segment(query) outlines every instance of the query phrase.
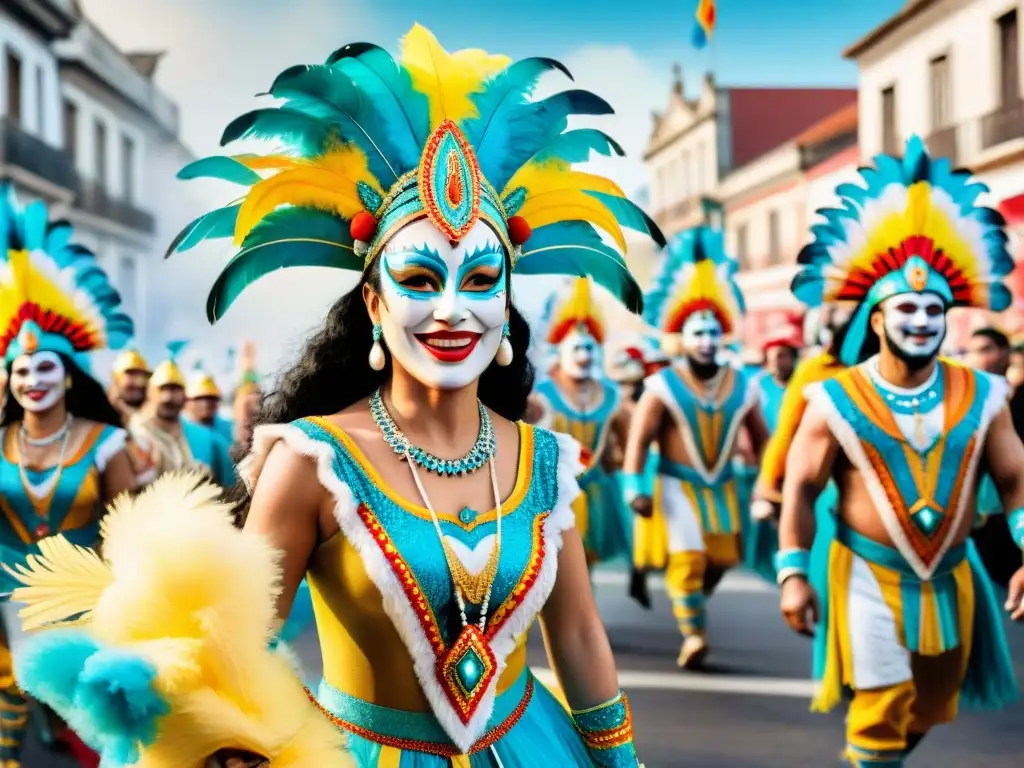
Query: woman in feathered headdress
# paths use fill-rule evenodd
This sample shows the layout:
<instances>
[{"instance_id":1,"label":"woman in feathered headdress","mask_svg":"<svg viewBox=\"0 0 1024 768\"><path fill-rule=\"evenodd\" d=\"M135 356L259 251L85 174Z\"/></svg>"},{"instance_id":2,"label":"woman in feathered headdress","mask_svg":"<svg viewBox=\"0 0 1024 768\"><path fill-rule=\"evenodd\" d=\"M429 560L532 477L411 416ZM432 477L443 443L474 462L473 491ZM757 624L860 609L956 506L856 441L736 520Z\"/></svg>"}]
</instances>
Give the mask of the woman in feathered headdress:
<instances>
[{"instance_id":1,"label":"woman in feathered headdress","mask_svg":"<svg viewBox=\"0 0 1024 768\"><path fill-rule=\"evenodd\" d=\"M448 53L418 24L404 38L399 62L377 45L345 45L322 65L291 67L269 89L283 103L247 114L230 124L223 139L272 138L284 148L275 154L207 158L186 168L184 177L216 176L245 187L238 199L190 224L171 248L184 251L205 237L233 236L240 249L217 279L207 304L211 320L220 316L249 283L284 266L336 267L359 274L359 286L340 299L261 410L246 471L245 541L268 541L280 550L282 584L276 613L286 616L297 586L308 571L325 665L315 704L347 735L350 752L360 766L535 765L636 765L628 702L618 689L614 661L592 594L571 504L579 493L580 445L571 439L519 423L534 377L526 357L529 329L511 302L511 274L589 274L637 311L642 297L618 250L604 243L597 227L622 246L622 225L662 238L655 225L607 179L572 169L593 152L622 154L615 142L595 129L565 130L569 116L611 112L603 100L578 90L531 101L532 88L543 72L568 73L554 60L537 58L515 62L474 49ZM322 754L302 757L302 733L275 722L273 715L296 691L247 667L245 675L160 676L162 658L147 657L157 667L155 687L177 712L188 685L209 685L207 701L222 706L222 715L203 720L204 732L220 730L219 743L269 757L271 765L329 766ZM525 663L525 631L540 617L572 714L531 675ZM212 741L191 739L178 720L173 740L166 729L142 755L173 745L182 751L166 765L195 766ZM200 646L225 652L268 631L263 624L220 633L217 612L210 612L210 635L199 634ZM191 523L184 515L156 535L165 546ZM185 598L177 588L152 603L168 607ZM214 567L201 561L187 563L190 573ZM210 590L233 585L211 577Z\"/></svg>"},{"instance_id":2,"label":"woman in feathered headdress","mask_svg":"<svg viewBox=\"0 0 1024 768\"><path fill-rule=\"evenodd\" d=\"M626 500L640 517L653 516L652 490L643 473L651 445L657 442L659 450L657 489L659 508L668 528L667 537L638 530L635 566L658 566L666 561L665 553L649 549L655 543L668 546L666 585L684 641L676 663L683 668L699 668L707 652L704 603L723 574L742 560L742 534L749 511L742 505L733 459L740 430L745 429L757 454L768 437L757 406L757 378L721 362L722 344L738 332L744 301L734 278L739 266L723 249L721 230L699 227L683 232L669 244L664 266L646 300L646 320L677 344L679 362L648 378L631 425L623 470Z\"/></svg>"},{"instance_id":3,"label":"woman in feathered headdress","mask_svg":"<svg viewBox=\"0 0 1024 768\"><path fill-rule=\"evenodd\" d=\"M132 322L120 309L120 300L92 253L73 243L71 226L65 221L48 221L47 205L39 201L22 209L8 183L0 186L0 348L8 378L0 424L0 500L6 513L0 518L0 561L9 567L25 562L25 558L39 552L39 542L58 532L78 544L91 547L98 540L103 504L134 485L134 476L124 448L126 435L119 415L108 401L102 386L89 374L88 353L122 346L132 335ZM0 654L0 765L10 768L18 765L31 711L10 664L19 662L23 638L16 605L6 599L17 582L0 573L0 612L6 643Z\"/></svg>"},{"instance_id":4,"label":"woman in feathered headdress","mask_svg":"<svg viewBox=\"0 0 1024 768\"><path fill-rule=\"evenodd\" d=\"M961 706L999 709L1019 696L1002 626L1001 609L969 535L974 521L978 467L984 465L998 488L1014 539L1024 547L1024 446L1015 432L1006 404L1008 388L1005 380L939 358L948 309L958 305L1001 311L1012 303L1003 280L1013 267L1000 214L976 204L985 187L943 158L930 158L921 139L912 137L902 158L879 155L861 174L861 183L838 186L841 207L822 211L824 222L813 227L814 240L798 256L802 268L792 284L795 294L809 304L852 300L857 306L838 350L840 362L850 367L806 389L808 405L789 450L800 461L787 461L777 560L781 612L793 630L816 635L815 676L822 680L812 708L825 712L841 702L843 688L853 690L847 721L847 758L852 765L903 765L906 757L935 725L952 722ZM835 531L826 562L815 563L808 549L816 540L814 501L831 477L837 486ZM1024 620L1024 567L1012 578L1005 610L1016 620Z\"/></svg>"}]
</instances>

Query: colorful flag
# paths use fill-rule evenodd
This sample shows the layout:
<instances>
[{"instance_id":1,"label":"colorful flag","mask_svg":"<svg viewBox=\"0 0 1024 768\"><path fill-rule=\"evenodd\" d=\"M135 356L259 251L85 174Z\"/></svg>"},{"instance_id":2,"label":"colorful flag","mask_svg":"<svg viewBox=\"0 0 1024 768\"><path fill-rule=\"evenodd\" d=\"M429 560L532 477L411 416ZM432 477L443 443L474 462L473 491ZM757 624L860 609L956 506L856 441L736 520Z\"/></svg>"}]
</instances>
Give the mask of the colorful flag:
<instances>
[{"instance_id":1,"label":"colorful flag","mask_svg":"<svg viewBox=\"0 0 1024 768\"><path fill-rule=\"evenodd\" d=\"M693 45L699 49L704 48L707 43L711 38L715 27L716 19L716 8L714 0L699 0L695 15L695 24L693 32Z\"/></svg>"}]
</instances>

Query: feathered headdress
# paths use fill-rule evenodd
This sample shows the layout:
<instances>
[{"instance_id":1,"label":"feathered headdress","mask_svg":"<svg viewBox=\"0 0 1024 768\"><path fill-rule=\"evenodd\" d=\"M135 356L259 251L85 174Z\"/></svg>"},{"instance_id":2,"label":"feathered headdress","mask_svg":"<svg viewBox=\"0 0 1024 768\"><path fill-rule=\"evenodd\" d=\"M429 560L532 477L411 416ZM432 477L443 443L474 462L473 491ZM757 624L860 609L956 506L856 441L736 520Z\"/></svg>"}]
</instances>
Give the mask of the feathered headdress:
<instances>
[{"instance_id":1,"label":"feathered headdress","mask_svg":"<svg viewBox=\"0 0 1024 768\"><path fill-rule=\"evenodd\" d=\"M375 44L350 44L332 54L325 64L292 67L279 74L268 93L284 103L251 112L230 123L222 137L222 145L241 139L270 139L284 146L281 154L208 157L191 164L178 175L183 178L213 177L249 188L238 199L195 220L173 241L169 252L187 250L205 239L233 237L239 250L215 282L206 306L210 321L218 319L249 283L278 268L297 266L322 266L361 271L367 268L393 234L410 222L424 217L455 243L481 219L488 223L509 250L513 268L520 274L590 274L636 312L643 298L619 251L603 242L596 228L606 232L624 252L623 226L646 233L661 245L665 241L656 224L609 179L571 169L594 153L623 155L618 143L595 129L566 130L569 116L611 114L610 105L591 93L573 89L534 102L529 95L542 74L556 69L569 77L566 67L549 58L530 58L517 62L476 49L447 53L428 30L417 24L403 39L400 63Z\"/></svg>"},{"instance_id":2,"label":"feathered headdress","mask_svg":"<svg viewBox=\"0 0 1024 768\"><path fill-rule=\"evenodd\" d=\"M188 344L188 340L176 340L167 342L168 357L158 364L151 377L149 383L150 387L157 388L168 386L179 386L185 388L186 380L177 362L177 357Z\"/></svg>"},{"instance_id":3,"label":"feathered headdress","mask_svg":"<svg viewBox=\"0 0 1024 768\"><path fill-rule=\"evenodd\" d=\"M557 295L551 307L547 343L554 345L560 344L569 332L582 325L598 343L603 343L605 336L605 321L598 305L592 295L592 288L589 278L581 277L574 279L568 293L559 299Z\"/></svg>"},{"instance_id":4,"label":"feathered headdress","mask_svg":"<svg viewBox=\"0 0 1024 768\"><path fill-rule=\"evenodd\" d=\"M688 317L697 311L709 311L715 314L727 336L738 330L739 322L745 310L743 296L735 280L739 264L724 251L723 236L720 230L704 226L699 226L680 233L670 241L665 251L662 267L645 299L644 319L651 326L667 334L676 334L681 330Z\"/></svg>"},{"instance_id":5,"label":"feathered headdress","mask_svg":"<svg viewBox=\"0 0 1024 768\"><path fill-rule=\"evenodd\" d=\"M65 354L87 370L85 354L106 348L119 349L133 336L133 322L121 309L121 299L91 251L71 242L73 227L66 221L49 221L46 203L39 201L21 207L9 183L0 183L0 353L8 364L20 355L43 350Z\"/></svg>"},{"instance_id":6,"label":"feathered headdress","mask_svg":"<svg viewBox=\"0 0 1024 768\"><path fill-rule=\"evenodd\" d=\"M859 362L872 310L885 298L903 293L933 293L941 297L947 307L960 306L1002 311L1009 306L1013 297L1001 281L1013 268L1002 217L996 210L976 205L976 200L988 187L972 178L967 170L953 170L947 158L930 158L920 137L909 138L903 159L879 154L874 166L859 170L863 184L845 183L835 188L842 207L818 210L824 221L811 227L815 240L803 248L797 259L803 267L793 280L792 289L797 298L812 307L835 301L853 301L859 303L840 351L841 361L848 366Z\"/></svg>"}]
</instances>

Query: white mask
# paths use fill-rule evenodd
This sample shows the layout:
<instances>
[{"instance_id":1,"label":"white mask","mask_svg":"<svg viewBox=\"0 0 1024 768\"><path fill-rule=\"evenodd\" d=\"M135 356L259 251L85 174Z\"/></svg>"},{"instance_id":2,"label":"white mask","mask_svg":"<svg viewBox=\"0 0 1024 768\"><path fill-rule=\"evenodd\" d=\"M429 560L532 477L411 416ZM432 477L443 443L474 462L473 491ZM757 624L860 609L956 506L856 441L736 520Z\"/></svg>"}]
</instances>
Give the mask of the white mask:
<instances>
[{"instance_id":1,"label":"white mask","mask_svg":"<svg viewBox=\"0 0 1024 768\"><path fill-rule=\"evenodd\" d=\"M454 247L427 219L412 223L394 235L382 253L380 266L382 293L380 320L385 343L399 365L426 386L445 390L460 389L477 380L494 359L501 342L507 307L506 282L506 256L501 242L486 223L479 220L462 241Z\"/></svg>"},{"instance_id":2,"label":"white mask","mask_svg":"<svg viewBox=\"0 0 1024 768\"><path fill-rule=\"evenodd\" d=\"M599 343L589 332L584 325L570 330L558 345L559 357L558 363L560 368L569 378L580 381L593 378Z\"/></svg>"},{"instance_id":3,"label":"white mask","mask_svg":"<svg viewBox=\"0 0 1024 768\"><path fill-rule=\"evenodd\" d=\"M18 404L26 411L41 413L48 411L62 401L66 393L66 370L63 362L57 352L41 351L28 355L21 355L13 361L9 383L12 394Z\"/></svg>"},{"instance_id":4,"label":"white mask","mask_svg":"<svg viewBox=\"0 0 1024 768\"><path fill-rule=\"evenodd\" d=\"M894 353L908 361L925 361L935 356L938 352L946 333L946 307L941 298L934 293L904 293L887 298L881 305L885 332L890 344L895 346Z\"/></svg>"},{"instance_id":5,"label":"white mask","mask_svg":"<svg viewBox=\"0 0 1024 768\"><path fill-rule=\"evenodd\" d=\"M682 343L685 354L696 362L705 365L715 364L722 346L723 336L722 325L711 311L699 311L690 315L684 323L681 330Z\"/></svg>"}]
</instances>

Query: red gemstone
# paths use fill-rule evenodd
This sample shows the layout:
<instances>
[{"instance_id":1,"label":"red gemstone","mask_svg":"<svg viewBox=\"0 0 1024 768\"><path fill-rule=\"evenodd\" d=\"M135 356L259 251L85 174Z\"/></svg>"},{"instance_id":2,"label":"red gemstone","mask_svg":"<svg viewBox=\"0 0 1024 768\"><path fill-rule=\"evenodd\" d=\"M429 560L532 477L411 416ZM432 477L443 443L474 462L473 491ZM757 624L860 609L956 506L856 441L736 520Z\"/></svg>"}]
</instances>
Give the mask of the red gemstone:
<instances>
[{"instance_id":1,"label":"red gemstone","mask_svg":"<svg viewBox=\"0 0 1024 768\"><path fill-rule=\"evenodd\" d=\"M463 187L459 171L460 171L458 158L453 151L448 155L447 162L447 173L446 192L449 204L455 209L461 204L463 197Z\"/></svg>"},{"instance_id":2,"label":"red gemstone","mask_svg":"<svg viewBox=\"0 0 1024 768\"><path fill-rule=\"evenodd\" d=\"M40 523L36 528L34 533L36 538L39 539L44 538L50 535L50 530L48 526L44 523Z\"/></svg>"}]
</instances>

